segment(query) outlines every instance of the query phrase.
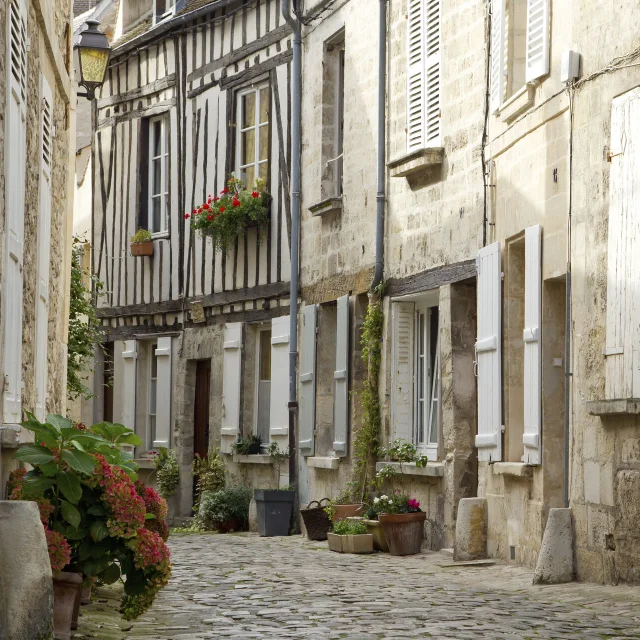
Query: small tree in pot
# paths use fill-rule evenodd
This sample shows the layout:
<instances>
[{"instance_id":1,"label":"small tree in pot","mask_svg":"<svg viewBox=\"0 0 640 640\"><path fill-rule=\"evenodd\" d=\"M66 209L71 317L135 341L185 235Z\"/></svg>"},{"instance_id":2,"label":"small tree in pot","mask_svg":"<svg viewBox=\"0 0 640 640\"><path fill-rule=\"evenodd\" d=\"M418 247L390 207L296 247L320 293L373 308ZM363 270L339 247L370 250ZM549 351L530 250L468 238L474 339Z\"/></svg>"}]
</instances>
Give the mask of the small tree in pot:
<instances>
[{"instance_id":1,"label":"small tree in pot","mask_svg":"<svg viewBox=\"0 0 640 640\"><path fill-rule=\"evenodd\" d=\"M285 536L289 535L295 493L292 487L286 487L280 490L280 473L282 465L288 460L291 454L289 450L281 451L276 443L272 442L269 446L268 451L277 475L277 483L278 489L254 489L254 498L256 502L259 535L268 537L275 536Z\"/></svg>"}]
</instances>

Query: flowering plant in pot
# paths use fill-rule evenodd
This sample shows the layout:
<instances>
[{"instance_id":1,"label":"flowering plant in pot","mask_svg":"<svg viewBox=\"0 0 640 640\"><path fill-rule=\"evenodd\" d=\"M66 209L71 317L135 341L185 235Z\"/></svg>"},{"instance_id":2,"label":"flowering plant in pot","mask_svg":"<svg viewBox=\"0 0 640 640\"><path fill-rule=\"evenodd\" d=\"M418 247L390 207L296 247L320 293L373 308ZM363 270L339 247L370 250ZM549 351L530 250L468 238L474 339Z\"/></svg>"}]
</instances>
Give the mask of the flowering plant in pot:
<instances>
[{"instance_id":1,"label":"flowering plant in pot","mask_svg":"<svg viewBox=\"0 0 640 640\"><path fill-rule=\"evenodd\" d=\"M259 179L251 190L245 188L241 180L231 175L224 189L216 196L209 195L208 200L185 215L185 219L190 220L191 227L204 237L210 237L216 249L225 249L231 247L239 236L245 233L248 227L257 227L260 231L268 221L270 208L271 196L266 190L264 180Z\"/></svg>"},{"instance_id":2,"label":"flowering plant in pot","mask_svg":"<svg viewBox=\"0 0 640 640\"><path fill-rule=\"evenodd\" d=\"M152 233L148 230L140 228L135 234L130 236L130 248L132 256L152 256L154 252L154 247L152 237Z\"/></svg>"},{"instance_id":3,"label":"flowering plant in pot","mask_svg":"<svg viewBox=\"0 0 640 640\"><path fill-rule=\"evenodd\" d=\"M420 510L420 502L404 493L396 491L389 496L385 495L374 498L373 503L368 515L376 515L382 527L391 555L410 555L419 553L424 535L424 522L427 514Z\"/></svg>"},{"instance_id":4,"label":"flowering plant in pot","mask_svg":"<svg viewBox=\"0 0 640 640\"><path fill-rule=\"evenodd\" d=\"M327 534L328 539L329 550L345 553L373 553L373 536L367 532L367 526L362 520L350 520L344 519L338 521L333 524L332 532Z\"/></svg>"},{"instance_id":5,"label":"flowering plant in pot","mask_svg":"<svg viewBox=\"0 0 640 640\"><path fill-rule=\"evenodd\" d=\"M198 526L206 530L216 530L222 533L245 530L248 520L248 515L251 498L251 489L242 485L232 486L215 491L204 491L201 496L197 519Z\"/></svg>"},{"instance_id":6,"label":"flowering plant in pot","mask_svg":"<svg viewBox=\"0 0 640 640\"><path fill-rule=\"evenodd\" d=\"M49 415L43 424L30 414L23 426L35 433L39 444L24 445L16 453L14 458L34 466L31 471L18 470L11 477L11 499L34 500L38 505L48 541L56 594L75 590L79 599L83 576L107 585L122 579L125 587L121 610L124 619L133 619L148 609L158 591L167 584L171 571L168 549L163 539L169 534L163 521L166 514L166 504L154 490L136 482L136 464L118 449L123 444L137 445L141 442L133 432L122 425L103 422L88 428L83 425L74 425L63 416ZM58 602L66 599L56 597L56 611L57 637L68 638L70 625L67 612L59 611ZM67 604L71 600L75 608L75 599L66 597Z\"/></svg>"}]
</instances>

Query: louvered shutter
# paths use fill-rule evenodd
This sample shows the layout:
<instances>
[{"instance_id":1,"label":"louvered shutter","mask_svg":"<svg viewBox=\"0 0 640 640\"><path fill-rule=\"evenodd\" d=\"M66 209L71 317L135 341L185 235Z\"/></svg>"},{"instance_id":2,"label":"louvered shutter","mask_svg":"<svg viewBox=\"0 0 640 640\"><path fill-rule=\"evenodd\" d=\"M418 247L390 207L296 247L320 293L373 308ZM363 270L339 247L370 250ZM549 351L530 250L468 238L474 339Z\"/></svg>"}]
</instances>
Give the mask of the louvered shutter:
<instances>
[{"instance_id":1,"label":"louvered shutter","mask_svg":"<svg viewBox=\"0 0 640 640\"><path fill-rule=\"evenodd\" d=\"M124 342L124 349L122 353L123 365L122 396L122 423L128 428L135 430L137 374L138 343L134 340Z\"/></svg>"},{"instance_id":2,"label":"louvered shutter","mask_svg":"<svg viewBox=\"0 0 640 640\"><path fill-rule=\"evenodd\" d=\"M289 415L288 406L289 358L289 330L290 316L284 316L272 319L271 346L271 375L270 398L270 436L282 436L288 434Z\"/></svg>"},{"instance_id":3,"label":"louvered shutter","mask_svg":"<svg viewBox=\"0 0 640 640\"><path fill-rule=\"evenodd\" d=\"M3 418L5 423L17 423L21 421L22 365L23 252L25 204L26 134L27 24L27 9L25 0L9 3L9 29L8 52L9 70L7 126L6 130L7 150L5 165L6 205L6 257L3 292L4 350L4 375Z\"/></svg>"},{"instance_id":4,"label":"louvered shutter","mask_svg":"<svg viewBox=\"0 0 640 640\"><path fill-rule=\"evenodd\" d=\"M425 56L425 0L409 0L408 13L407 64L408 68L407 79L407 151L409 152L423 148L425 144Z\"/></svg>"},{"instance_id":5,"label":"louvered shutter","mask_svg":"<svg viewBox=\"0 0 640 640\"><path fill-rule=\"evenodd\" d=\"M527 15L526 54L526 83L531 82L549 73L549 0L528 0Z\"/></svg>"},{"instance_id":6,"label":"louvered shutter","mask_svg":"<svg viewBox=\"0 0 640 640\"><path fill-rule=\"evenodd\" d=\"M399 438L408 442L412 442L413 426L414 364L414 303L408 303L394 302L392 308L392 392L391 405L392 439Z\"/></svg>"},{"instance_id":7,"label":"louvered shutter","mask_svg":"<svg viewBox=\"0 0 640 640\"><path fill-rule=\"evenodd\" d=\"M156 439L153 443L153 448L164 447L169 448L171 439L171 409L172 387L172 337L160 337L157 341L157 345L155 349L155 355L157 358L157 384L156 407Z\"/></svg>"},{"instance_id":8,"label":"louvered shutter","mask_svg":"<svg viewBox=\"0 0 640 640\"><path fill-rule=\"evenodd\" d=\"M336 456L341 457L347 455L348 445L349 401L349 329L350 325L349 318L349 296L345 295L337 300L337 325L334 379L334 436L333 449Z\"/></svg>"},{"instance_id":9,"label":"louvered shutter","mask_svg":"<svg viewBox=\"0 0 640 640\"><path fill-rule=\"evenodd\" d=\"M498 110L503 101L504 95L505 57L504 53L505 37L505 8L506 0L491 0L492 15L491 20L491 67L490 98L492 112Z\"/></svg>"},{"instance_id":10,"label":"louvered shutter","mask_svg":"<svg viewBox=\"0 0 640 640\"><path fill-rule=\"evenodd\" d=\"M523 435L524 451L524 462L528 464L541 464L542 417L541 412L542 386L541 297L542 280L541 267L541 228L539 224L525 229L525 312L523 338L524 346L524 431Z\"/></svg>"},{"instance_id":11,"label":"louvered shutter","mask_svg":"<svg viewBox=\"0 0 640 640\"><path fill-rule=\"evenodd\" d=\"M316 337L317 309L316 305L306 305L302 313L302 337L300 371L300 411L299 415L300 429L299 447L305 456L313 456L315 449L315 440L314 436L315 428L316 372Z\"/></svg>"},{"instance_id":12,"label":"louvered shutter","mask_svg":"<svg viewBox=\"0 0 640 640\"><path fill-rule=\"evenodd\" d=\"M426 147L440 146L441 142L441 33L441 0L426 0L425 25L426 44L425 70L426 84L425 99Z\"/></svg>"},{"instance_id":13,"label":"louvered shutter","mask_svg":"<svg viewBox=\"0 0 640 640\"><path fill-rule=\"evenodd\" d=\"M41 115L40 202L38 233L38 264L36 318L35 371L36 392L35 414L38 419L43 421L46 414L48 334L50 252L51 208L51 168L53 131L52 94L51 89L44 76L41 76L42 111Z\"/></svg>"},{"instance_id":14,"label":"louvered shutter","mask_svg":"<svg viewBox=\"0 0 640 640\"><path fill-rule=\"evenodd\" d=\"M640 177L637 160L640 155L640 89L634 89L613 100L611 122L610 198L608 224L608 251L606 341L605 353L606 372L605 399L623 399L640 397L640 307L637 296L637 283L640 270L640 254L637 249L640 242Z\"/></svg>"},{"instance_id":15,"label":"louvered shutter","mask_svg":"<svg viewBox=\"0 0 640 640\"><path fill-rule=\"evenodd\" d=\"M501 351L501 270L500 243L498 242L480 250L477 259L478 282L477 289L477 341L475 347L478 384L478 433L476 440L479 461L500 461L502 445L502 374Z\"/></svg>"},{"instance_id":16,"label":"louvered shutter","mask_svg":"<svg viewBox=\"0 0 640 640\"><path fill-rule=\"evenodd\" d=\"M221 451L225 453L231 453L233 444L236 440L239 432L240 416L241 363L242 333L242 323L225 323L223 334L223 405L221 435Z\"/></svg>"}]
</instances>

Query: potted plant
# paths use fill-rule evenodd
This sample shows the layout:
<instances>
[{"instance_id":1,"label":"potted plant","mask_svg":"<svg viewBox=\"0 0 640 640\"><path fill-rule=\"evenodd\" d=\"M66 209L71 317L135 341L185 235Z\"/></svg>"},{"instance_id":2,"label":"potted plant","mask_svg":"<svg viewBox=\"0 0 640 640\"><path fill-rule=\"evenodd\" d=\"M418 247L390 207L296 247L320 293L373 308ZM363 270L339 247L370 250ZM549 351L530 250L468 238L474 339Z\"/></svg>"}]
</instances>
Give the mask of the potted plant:
<instances>
[{"instance_id":1,"label":"potted plant","mask_svg":"<svg viewBox=\"0 0 640 640\"><path fill-rule=\"evenodd\" d=\"M132 256L152 256L154 252L154 247L152 237L152 233L148 230L139 228L135 234L130 236L130 248Z\"/></svg>"},{"instance_id":2,"label":"potted plant","mask_svg":"<svg viewBox=\"0 0 640 640\"><path fill-rule=\"evenodd\" d=\"M222 533L245 530L248 520L248 515L251 496L251 489L244 486L233 486L215 491L203 491L197 516L198 525L202 528L209 530L216 530Z\"/></svg>"},{"instance_id":3,"label":"potted plant","mask_svg":"<svg viewBox=\"0 0 640 640\"><path fill-rule=\"evenodd\" d=\"M240 439L233 445L234 452L239 455L256 455L261 453L262 443L260 436L256 435L251 435Z\"/></svg>"},{"instance_id":4,"label":"potted plant","mask_svg":"<svg viewBox=\"0 0 640 640\"><path fill-rule=\"evenodd\" d=\"M373 536L373 543L374 549L384 552L389 552L389 547L381 524L378 518L379 514L377 507L381 499L386 499L388 496L380 496L379 502L369 505L365 513L365 517L363 521L367 528L367 532Z\"/></svg>"},{"instance_id":5,"label":"potted plant","mask_svg":"<svg viewBox=\"0 0 640 640\"><path fill-rule=\"evenodd\" d=\"M367 528L363 521L359 520L348 520L344 519L334 523L332 532L327 534L329 550L345 553L373 553L373 536L367 533Z\"/></svg>"},{"instance_id":6,"label":"potted plant","mask_svg":"<svg viewBox=\"0 0 640 640\"><path fill-rule=\"evenodd\" d=\"M289 535L295 491L292 487L279 488L280 482L280 472L282 465L291 455L289 451L281 451L276 442L271 442L268 451L277 475L277 483L278 489L254 489L254 497L256 504L259 535L268 537L275 536L285 536Z\"/></svg>"},{"instance_id":7,"label":"potted plant","mask_svg":"<svg viewBox=\"0 0 640 640\"><path fill-rule=\"evenodd\" d=\"M211 448L205 457L201 457L196 452L192 465L192 471L195 481L195 497L193 511L197 514L199 510L199 505L201 497L205 491L218 491L224 488L225 484L225 463L217 448Z\"/></svg>"},{"instance_id":8,"label":"potted plant","mask_svg":"<svg viewBox=\"0 0 640 640\"><path fill-rule=\"evenodd\" d=\"M350 492L346 491L334 500L330 501L329 505L325 509L325 511L331 520L335 522L351 517L362 516L364 509L364 502L355 502L352 498Z\"/></svg>"},{"instance_id":9,"label":"potted plant","mask_svg":"<svg viewBox=\"0 0 640 640\"><path fill-rule=\"evenodd\" d=\"M391 555L402 556L420 553L421 546L424 534L424 523L427 515L419 509L420 503L406 494L396 491L390 496L384 495L373 499L373 506L378 514L378 519L382 527Z\"/></svg>"},{"instance_id":10,"label":"potted plant","mask_svg":"<svg viewBox=\"0 0 640 640\"><path fill-rule=\"evenodd\" d=\"M169 532L163 527L167 504L151 489L135 483L137 466L118 450L121 444L140 444L139 438L125 426L103 422L88 428L83 425L74 425L62 416L50 415L44 424L28 413L28 420L21 425L34 432L40 444L25 445L16 451L15 458L34 467L29 473L22 469L12 474L10 499L33 500L38 504L48 543L54 582L54 619L56 626L56 638L68 638L84 578L94 578L109 585L122 577L126 580L121 612L126 620L134 619L150 607L157 592L167 584L171 571L169 552L163 538Z\"/></svg>"}]
</instances>

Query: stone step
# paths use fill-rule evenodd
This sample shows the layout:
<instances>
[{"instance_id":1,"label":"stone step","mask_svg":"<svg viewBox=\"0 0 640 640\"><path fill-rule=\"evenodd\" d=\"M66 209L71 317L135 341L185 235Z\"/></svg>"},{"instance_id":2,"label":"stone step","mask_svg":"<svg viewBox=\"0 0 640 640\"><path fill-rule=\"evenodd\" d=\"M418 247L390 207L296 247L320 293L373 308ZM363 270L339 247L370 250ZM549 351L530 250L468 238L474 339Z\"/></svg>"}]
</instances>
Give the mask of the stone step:
<instances>
[{"instance_id":1,"label":"stone step","mask_svg":"<svg viewBox=\"0 0 640 640\"><path fill-rule=\"evenodd\" d=\"M441 548L440 551L440 553L452 558L453 558L454 554L454 549L452 548Z\"/></svg>"}]
</instances>

